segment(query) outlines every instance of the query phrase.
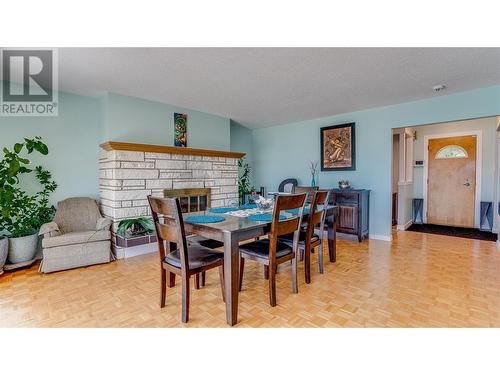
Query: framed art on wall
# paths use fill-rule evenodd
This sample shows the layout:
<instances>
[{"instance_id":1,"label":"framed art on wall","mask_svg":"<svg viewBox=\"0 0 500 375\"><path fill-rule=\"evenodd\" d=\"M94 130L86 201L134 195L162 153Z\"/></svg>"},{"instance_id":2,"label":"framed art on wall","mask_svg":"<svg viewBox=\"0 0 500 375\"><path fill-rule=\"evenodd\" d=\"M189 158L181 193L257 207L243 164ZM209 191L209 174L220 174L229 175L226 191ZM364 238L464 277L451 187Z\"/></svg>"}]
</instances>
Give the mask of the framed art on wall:
<instances>
[{"instance_id":1,"label":"framed art on wall","mask_svg":"<svg viewBox=\"0 0 500 375\"><path fill-rule=\"evenodd\" d=\"M321 128L321 170L324 171L347 170L355 170L355 123L349 123L345 124L335 125Z\"/></svg>"},{"instance_id":2,"label":"framed art on wall","mask_svg":"<svg viewBox=\"0 0 500 375\"><path fill-rule=\"evenodd\" d=\"M187 147L187 114L174 113L174 145L177 147Z\"/></svg>"}]
</instances>

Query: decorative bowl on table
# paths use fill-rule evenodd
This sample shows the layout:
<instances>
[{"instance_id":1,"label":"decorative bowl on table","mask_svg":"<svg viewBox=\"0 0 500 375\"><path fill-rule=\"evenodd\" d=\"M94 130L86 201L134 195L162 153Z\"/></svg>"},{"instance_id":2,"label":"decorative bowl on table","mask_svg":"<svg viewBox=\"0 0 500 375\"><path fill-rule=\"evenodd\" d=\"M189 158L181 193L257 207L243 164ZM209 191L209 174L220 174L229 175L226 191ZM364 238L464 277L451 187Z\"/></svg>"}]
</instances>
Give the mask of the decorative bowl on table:
<instances>
[{"instance_id":1,"label":"decorative bowl on table","mask_svg":"<svg viewBox=\"0 0 500 375\"><path fill-rule=\"evenodd\" d=\"M266 210L270 209L273 205L273 200L271 199L267 199L261 196L258 197L258 198L254 200L255 205L256 204L258 209L262 210Z\"/></svg>"}]
</instances>

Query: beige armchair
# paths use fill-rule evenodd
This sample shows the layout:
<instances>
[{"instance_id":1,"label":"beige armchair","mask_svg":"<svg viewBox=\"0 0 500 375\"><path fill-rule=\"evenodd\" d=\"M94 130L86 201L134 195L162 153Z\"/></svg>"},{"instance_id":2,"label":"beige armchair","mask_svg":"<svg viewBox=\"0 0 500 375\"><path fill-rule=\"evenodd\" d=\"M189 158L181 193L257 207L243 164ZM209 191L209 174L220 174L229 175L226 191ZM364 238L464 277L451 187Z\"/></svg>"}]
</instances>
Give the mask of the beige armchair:
<instances>
[{"instance_id":1,"label":"beige armchair","mask_svg":"<svg viewBox=\"0 0 500 375\"><path fill-rule=\"evenodd\" d=\"M42 225L39 235L43 235L42 245L43 249L43 258L40 267L40 272L46 273L97 264L110 262L112 258L111 249L111 236L110 227L112 223L111 219L102 217L96 201L90 198L78 197L64 200L58 203L57 211L53 221Z\"/></svg>"}]
</instances>

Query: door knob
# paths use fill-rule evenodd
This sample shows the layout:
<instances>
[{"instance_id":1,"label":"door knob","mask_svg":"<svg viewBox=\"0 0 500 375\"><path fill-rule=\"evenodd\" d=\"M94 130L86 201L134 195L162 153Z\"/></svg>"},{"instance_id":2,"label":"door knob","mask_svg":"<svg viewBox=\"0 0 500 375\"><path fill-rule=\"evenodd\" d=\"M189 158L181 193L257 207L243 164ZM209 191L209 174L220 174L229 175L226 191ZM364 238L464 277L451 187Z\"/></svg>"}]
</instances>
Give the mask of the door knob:
<instances>
[{"instance_id":1,"label":"door knob","mask_svg":"<svg viewBox=\"0 0 500 375\"><path fill-rule=\"evenodd\" d=\"M468 182L468 178L464 184L462 185L468 187L470 186L469 180Z\"/></svg>"}]
</instances>

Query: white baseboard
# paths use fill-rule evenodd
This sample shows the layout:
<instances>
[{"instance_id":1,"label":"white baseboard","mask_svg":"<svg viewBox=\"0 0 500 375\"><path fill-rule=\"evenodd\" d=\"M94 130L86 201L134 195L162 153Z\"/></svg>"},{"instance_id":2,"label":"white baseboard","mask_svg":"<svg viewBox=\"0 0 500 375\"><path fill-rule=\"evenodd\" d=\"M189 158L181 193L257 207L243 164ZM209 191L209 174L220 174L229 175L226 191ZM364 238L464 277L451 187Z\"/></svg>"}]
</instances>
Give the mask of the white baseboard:
<instances>
[{"instance_id":1,"label":"white baseboard","mask_svg":"<svg viewBox=\"0 0 500 375\"><path fill-rule=\"evenodd\" d=\"M397 230L401 231L405 231L408 228L413 224L413 221L411 220L409 221L403 225L397 225Z\"/></svg>"},{"instance_id":2,"label":"white baseboard","mask_svg":"<svg viewBox=\"0 0 500 375\"><path fill-rule=\"evenodd\" d=\"M157 242L126 248L115 248L115 255L117 259L122 259L129 258L150 253L156 252L158 251Z\"/></svg>"},{"instance_id":3,"label":"white baseboard","mask_svg":"<svg viewBox=\"0 0 500 375\"><path fill-rule=\"evenodd\" d=\"M158 251L158 246L156 242L152 243L131 247L129 248L125 248L125 258L129 258L132 257L146 254L156 252Z\"/></svg>"},{"instance_id":4,"label":"white baseboard","mask_svg":"<svg viewBox=\"0 0 500 375\"><path fill-rule=\"evenodd\" d=\"M392 236L380 235L374 234L370 234L369 237L369 239L385 241L392 241Z\"/></svg>"}]
</instances>

